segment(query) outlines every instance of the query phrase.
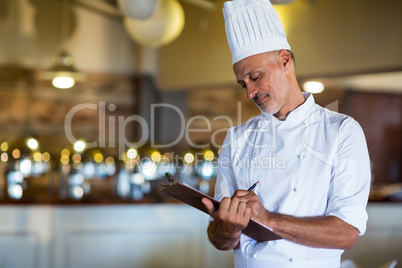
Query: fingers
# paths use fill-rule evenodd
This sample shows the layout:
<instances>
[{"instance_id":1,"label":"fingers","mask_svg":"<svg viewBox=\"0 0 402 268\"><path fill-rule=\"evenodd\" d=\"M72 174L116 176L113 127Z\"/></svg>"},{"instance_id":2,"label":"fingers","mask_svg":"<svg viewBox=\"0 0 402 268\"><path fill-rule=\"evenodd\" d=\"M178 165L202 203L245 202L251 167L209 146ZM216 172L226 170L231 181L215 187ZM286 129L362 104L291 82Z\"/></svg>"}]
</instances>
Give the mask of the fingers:
<instances>
[{"instance_id":1,"label":"fingers","mask_svg":"<svg viewBox=\"0 0 402 268\"><path fill-rule=\"evenodd\" d=\"M251 218L251 209L248 207L246 207L246 209L244 213L244 216L249 219Z\"/></svg>"},{"instance_id":2,"label":"fingers","mask_svg":"<svg viewBox=\"0 0 402 268\"><path fill-rule=\"evenodd\" d=\"M220 204L219 209L213 211L209 214L218 222L219 222L225 226L226 230L230 230L234 232L237 232L245 228L248 224L250 218L250 214L246 204L242 202L240 202L238 198L230 198L226 197L221 200ZM201 200L208 209L210 208L208 202L210 200Z\"/></svg>"},{"instance_id":3,"label":"fingers","mask_svg":"<svg viewBox=\"0 0 402 268\"><path fill-rule=\"evenodd\" d=\"M257 196L253 191L237 190L234 194L232 198L234 199L235 198L239 200L241 202L245 202L243 203L249 204L255 202L257 198L259 200Z\"/></svg>"},{"instance_id":4,"label":"fingers","mask_svg":"<svg viewBox=\"0 0 402 268\"><path fill-rule=\"evenodd\" d=\"M241 202L240 203L238 199L231 199L226 197L222 199L220 206L220 211L222 212L231 214L231 213L235 214L239 214L243 215L246 208L247 207L245 203ZM202 198L202 200L201 200L204 205L206 209L208 214L212 216L212 215L215 211L215 209L214 205L211 200L210 200L206 198Z\"/></svg>"},{"instance_id":5,"label":"fingers","mask_svg":"<svg viewBox=\"0 0 402 268\"><path fill-rule=\"evenodd\" d=\"M245 196L243 192L237 193L237 191L232 199L236 201L238 204L238 213L242 214L243 216L247 218L252 218L256 216L254 215L259 213L257 212L259 205L260 204L261 204L257 196L252 192L248 192Z\"/></svg>"},{"instance_id":6,"label":"fingers","mask_svg":"<svg viewBox=\"0 0 402 268\"><path fill-rule=\"evenodd\" d=\"M251 191L241 190L237 190L233 195L233 197L240 197L238 198L246 196L250 193L254 193Z\"/></svg>"},{"instance_id":7,"label":"fingers","mask_svg":"<svg viewBox=\"0 0 402 268\"><path fill-rule=\"evenodd\" d=\"M244 203L249 210L247 213L250 213L249 217L257 220L258 219L269 213L264 207L255 192L251 191L250 191L239 190L234 193L232 199L236 200L240 203ZM246 213L247 212L245 210L244 213Z\"/></svg>"},{"instance_id":8,"label":"fingers","mask_svg":"<svg viewBox=\"0 0 402 268\"><path fill-rule=\"evenodd\" d=\"M238 214L243 215L243 217L250 218L248 217L247 216L247 210L251 210L247 207L247 204L243 202L240 202L238 206L237 211Z\"/></svg>"},{"instance_id":9,"label":"fingers","mask_svg":"<svg viewBox=\"0 0 402 268\"><path fill-rule=\"evenodd\" d=\"M244 215L244 211L246 210L247 206L247 204L243 202L242 202L237 198L224 198L221 203L222 210L228 211L227 212L228 214L233 215Z\"/></svg>"},{"instance_id":10,"label":"fingers","mask_svg":"<svg viewBox=\"0 0 402 268\"><path fill-rule=\"evenodd\" d=\"M219 204L219 209L222 211L228 211L230 207L232 202L231 198L225 197L221 200L220 206Z\"/></svg>"},{"instance_id":11,"label":"fingers","mask_svg":"<svg viewBox=\"0 0 402 268\"><path fill-rule=\"evenodd\" d=\"M205 207L206 207L207 211L207 213L211 215L214 210L214 206L212 202L212 201L207 198L202 198L202 200L201 200Z\"/></svg>"},{"instance_id":12,"label":"fingers","mask_svg":"<svg viewBox=\"0 0 402 268\"><path fill-rule=\"evenodd\" d=\"M239 200L236 198L232 198L230 204L228 211L229 214L237 214L239 206Z\"/></svg>"},{"instance_id":13,"label":"fingers","mask_svg":"<svg viewBox=\"0 0 402 268\"><path fill-rule=\"evenodd\" d=\"M239 190L233 194L232 198L225 197L221 200L220 204L219 209L214 209L213 205L211 201L205 198L201 199L203 203L207 209L209 214L218 222L222 224L227 227L228 233L233 231L234 232L246 228L250 219L251 218L256 220L262 222L266 219L269 219L271 214L268 210L266 210L258 197L255 192L251 191Z\"/></svg>"}]
</instances>

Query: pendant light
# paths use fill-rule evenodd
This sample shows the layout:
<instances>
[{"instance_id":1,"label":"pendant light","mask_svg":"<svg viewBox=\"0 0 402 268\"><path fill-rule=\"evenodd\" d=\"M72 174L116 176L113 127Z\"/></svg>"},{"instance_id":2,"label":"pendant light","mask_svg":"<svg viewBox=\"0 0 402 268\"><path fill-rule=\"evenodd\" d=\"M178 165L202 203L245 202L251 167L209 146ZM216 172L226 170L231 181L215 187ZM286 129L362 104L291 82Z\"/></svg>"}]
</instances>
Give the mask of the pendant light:
<instances>
[{"instance_id":1,"label":"pendant light","mask_svg":"<svg viewBox=\"0 0 402 268\"><path fill-rule=\"evenodd\" d=\"M185 20L183 7L181 5L177 0L159 0L156 5L155 10L152 15L145 19L134 19L128 16L124 16L124 26L129 36L136 42L141 45L151 47L160 47L170 43L180 35L184 27Z\"/></svg>"},{"instance_id":2,"label":"pendant light","mask_svg":"<svg viewBox=\"0 0 402 268\"><path fill-rule=\"evenodd\" d=\"M157 4L158 4L158 0L119 0L117 1L119 8L124 15L132 18L133 19L143 20L148 18L155 12Z\"/></svg>"},{"instance_id":3,"label":"pendant light","mask_svg":"<svg viewBox=\"0 0 402 268\"><path fill-rule=\"evenodd\" d=\"M80 73L74 68L73 63L74 62L73 58L70 54L65 51L60 51L55 58L55 63L51 70L48 71L52 73L52 85L57 88L62 89L67 89L73 87L77 78L77 80L82 80L82 74Z\"/></svg>"},{"instance_id":4,"label":"pendant light","mask_svg":"<svg viewBox=\"0 0 402 268\"><path fill-rule=\"evenodd\" d=\"M54 63L52 67L47 71L45 71L42 75L43 78L52 80L52 85L57 88L61 89L65 89L72 88L75 84L76 81L82 81L84 78L84 74L79 72L75 69L73 65L74 61L72 56L67 52L66 48L66 43L68 36L70 25L70 17L71 7L70 0L63 0L62 11L62 18L61 41L61 48L59 52L54 59Z\"/></svg>"}]
</instances>

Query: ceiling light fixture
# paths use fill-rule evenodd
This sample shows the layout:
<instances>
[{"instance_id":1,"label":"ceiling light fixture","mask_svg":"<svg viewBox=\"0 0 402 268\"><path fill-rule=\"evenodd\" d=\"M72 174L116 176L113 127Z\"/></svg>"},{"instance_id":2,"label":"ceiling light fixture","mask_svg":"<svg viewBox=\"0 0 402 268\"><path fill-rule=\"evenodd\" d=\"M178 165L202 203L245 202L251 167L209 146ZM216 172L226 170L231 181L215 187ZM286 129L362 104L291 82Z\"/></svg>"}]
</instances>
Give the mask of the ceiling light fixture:
<instances>
[{"instance_id":1,"label":"ceiling light fixture","mask_svg":"<svg viewBox=\"0 0 402 268\"><path fill-rule=\"evenodd\" d=\"M61 51L55 58L55 63L54 67L49 71L53 73L52 85L57 88L64 89L72 88L75 84L75 80L78 76L82 76L82 74L78 73L76 69L72 66L74 61L72 56L65 51Z\"/></svg>"},{"instance_id":2,"label":"ceiling light fixture","mask_svg":"<svg viewBox=\"0 0 402 268\"><path fill-rule=\"evenodd\" d=\"M141 20L139 19L133 19L129 16L124 17L124 26L128 34L133 40L139 44L150 47L160 47L170 43L180 35L184 27L185 20L184 11L180 3L176 0L159 0L155 10L149 18Z\"/></svg>"},{"instance_id":3,"label":"ceiling light fixture","mask_svg":"<svg viewBox=\"0 0 402 268\"><path fill-rule=\"evenodd\" d=\"M322 82L316 81L308 81L304 83L303 86L304 91L311 93L322 93L325 88L324 84Z\"/></svg>"},{"instance_id":4,"label":"ceiling light fixture","mask_svg":"<svg viewBox=\"0 0 402 268\"><path fill-rule=\"evenodd\" d=\"M74 61L72 56L67 52L66 48L66 43L68 36L70 25L70 12L72 12L72 8L69 0L63 0L62 13L61 45L61 49L54 59L54 65L48 70L42 73L41 75L43 79L52 80L52 85L57 88L61 89L65 89L72 88L75 84L77 80L84 80L84 75L76 70L73 65Z\"/></svg>"},{"instance_id":5,"label":"ceiling light fixture","mask_svg":"<svg viewBox=\"0 0 402 268\"><path fill-rule=\"evenodd\" d=\"M123 14L132 18L132 19L136 19L143 20L149 18L155 11L156 7L158 3L158 0L118 0L117 2L120 9Z\"/></svg>"},{"instance_id":6,"label":"ceiling light fixture","mask_svg":"<svg viewBox=\"0 0 402 268\"><path fill-rule=\"evenodd\" d=\"M56 56L54 60L54 65L49 70L41 72L41 79L52 80L52 85L57 88L62 89L66 89L70 88L74 86L76 81L83 81L85 77L84 73L79 72L74 68L73 63L74 62L73 58L70 54L65 51L60 51Z\"/></svg>"}]
</instances>

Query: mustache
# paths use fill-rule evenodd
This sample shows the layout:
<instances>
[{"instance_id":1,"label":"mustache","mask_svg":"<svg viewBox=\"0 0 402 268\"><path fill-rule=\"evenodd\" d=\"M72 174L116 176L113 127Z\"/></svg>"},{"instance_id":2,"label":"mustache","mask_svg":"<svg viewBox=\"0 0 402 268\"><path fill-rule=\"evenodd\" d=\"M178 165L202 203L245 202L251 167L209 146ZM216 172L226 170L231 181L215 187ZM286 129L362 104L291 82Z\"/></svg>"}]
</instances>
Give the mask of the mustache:
<instances>
[{"instance_id":1,"label":"mustache","mask_svg":"<svg viewBox=\"0 0 402 268\"><path fill-rule=\"evenodd\" d=\"M260 98L264 96L268 97L270 96L269 93L265 92L260 92L258 93L251 99L255 102Z\"/></svg>"}]
</instances>

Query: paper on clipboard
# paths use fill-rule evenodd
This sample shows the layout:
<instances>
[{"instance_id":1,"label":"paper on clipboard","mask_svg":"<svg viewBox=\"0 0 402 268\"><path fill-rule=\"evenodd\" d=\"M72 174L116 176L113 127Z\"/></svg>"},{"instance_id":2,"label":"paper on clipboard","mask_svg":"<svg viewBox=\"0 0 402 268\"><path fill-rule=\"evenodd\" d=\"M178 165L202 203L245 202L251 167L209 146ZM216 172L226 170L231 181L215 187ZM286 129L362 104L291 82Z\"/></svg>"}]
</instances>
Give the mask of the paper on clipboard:
<instances>
[{"instance_id":1,"label":"paper on clipboard","mask_svg":"<svg viewBox=\"0 0 402 268\"><path fill-rule=\"evenodd\" d=\"M166 176L171 184L163 185L161 186L165 187L160 191L162 192L189 205L190 205L205 213L208 213L204 205L201 200L203 197L207 198L213 202L215 209L219 207L220 202L205 194L185 184L181 183L175 182L172 176L167 173ZM252 219L250 219L248 226L241 232L259 242L282 239L283 238L273 232L270 228Z\"/></svg>"}]
</instances>

